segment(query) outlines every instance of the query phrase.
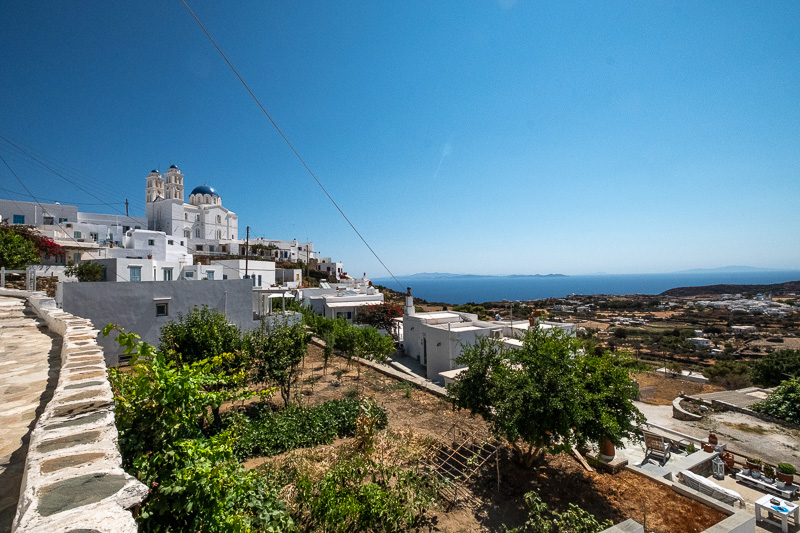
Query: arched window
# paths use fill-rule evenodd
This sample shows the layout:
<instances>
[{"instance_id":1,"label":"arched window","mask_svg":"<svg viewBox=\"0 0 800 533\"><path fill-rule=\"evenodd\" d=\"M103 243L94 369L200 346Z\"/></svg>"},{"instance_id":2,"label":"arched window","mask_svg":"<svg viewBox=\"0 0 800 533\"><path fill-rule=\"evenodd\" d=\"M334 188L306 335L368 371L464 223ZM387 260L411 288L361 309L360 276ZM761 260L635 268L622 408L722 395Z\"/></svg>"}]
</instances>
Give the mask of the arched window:
<instances>
[{"instance_id":1,"label":"arched window","mask_svg":"<svg viewBox=\"0 0 800 533\"><path fill-rule=\"evenodd\" d=\"M222 233L221 230L217 230L216 234L216 238L219 239L223 238L222 237Z\"/></svg>"},{"instance_id":2,"label":"arched window","mask_svg":"<svg viewBox=\"0 0 800 533\"><path fill-rule=\"evenodd\" d=\"M196 238L200 238L201 236L201 231L199 227L195 229L195 236Z\"/></svg>"},{"instance_id":3,"label":"arched window","mask_svg":"<svg viewBox=\"0 0 800 533\"><path fill-rule=\"evenodd\" d=\"M198 214L196 214L196 216L195 220L198 221L200 220L200 215Z\"/></svg>"},{"instance_id":4,"label":"arched window","mask_svg":"<svg viewBox=\"0 0 800 533\"><path fill-rule=\"evenodd\" d=\"M217 215L216 220L218 224L221 223L221 216L219 215Z\"/></svg>"},{"instance_id":5,"label":"arched window","mask_svg":"<svg viewBox=\"0 0 800 533\"><path fill-rule=\"evenodd\" d=\"M190 229L186 228L185 230L184 228L184 235L187 239L188 238L191 236L191 232Z\"/></svg>"},{"instance_id":6,"label":"arched window","mask_svg":"<svg viewBox=\"0 0 800 533\"><path fill-rule=\"evenodd\" d=\"M185 220L188 220L188 213L185 213Z\"/></svg>"}]
</instances>

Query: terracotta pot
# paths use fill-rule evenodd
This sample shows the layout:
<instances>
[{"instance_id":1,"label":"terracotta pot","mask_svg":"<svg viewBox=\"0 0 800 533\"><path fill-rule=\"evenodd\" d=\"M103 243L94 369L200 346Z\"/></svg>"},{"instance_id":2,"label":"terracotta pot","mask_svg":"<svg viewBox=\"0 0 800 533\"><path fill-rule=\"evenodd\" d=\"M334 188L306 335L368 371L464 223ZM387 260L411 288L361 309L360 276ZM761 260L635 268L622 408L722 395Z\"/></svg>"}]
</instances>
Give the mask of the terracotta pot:
<instances>
[{"instance_id":1,"label":"terracotta pot","mask_svg":"<svg viewBox=\"0 0 800 533\"><path fill-rule=\"evenodd\" d=\"M708 440L708 442L712 445L716 445L718 444L718 440L717 436L713 433L709 433Z\"/></svg>"},{"instance_id":2,"label":"terracotta pot","mask_svg":"<svg viewBox=\"0 0 800 533\"><path fill-rule=\"evenodd\" d=\"M750 462L749 460L746 460L747 467L752 471L754 470L756 471L760 471L762 467L762 465L757 463Z\"/></svg>"},{"instance_id":3,"label":"terracotta pot","mask_svg":"<svg viewBox=\"0 0 800 533\"><path fill-rule=\"evenodd\" d=\"M610 460L614 458L615 454L615 448L612 442L608 439L604 439L602 443L601 442L600 453L604 460Z\"/></svg>"},{"instance_id":4,"label":"terracotta pot","mask_svg":"<svg viewBox=\"0 0 800 533\"><path fill-rule=\"evenodd\" d=\"M793 482L793 475L791 474L784 474L780 472L776 472L775 474L776 478L780 480L785 482L787 485L791 485Z\"/></svg>"},{"instance_id":5,"label":"terracotta pot","mask_svg":"<svg viewBox=\"0 0 800 533\"><path fill-rule=\"evenodd\" d=\"M726 452L722 454L722 459L725 465L725 466L728 471L733 470L735 462L733 454L729 452Z\"/></svg>"},{"instance_id":6,"label":"terracotta pot","mask_svg":"<svg viewBox=\"0 0 800 533\"><path fill-rule=\"evenodd\" d=\"M706 443L702 443L702 447L703 451L708 452L713 452L714 450L714 446L710 444Z\"/></svg>"}]
</instances>

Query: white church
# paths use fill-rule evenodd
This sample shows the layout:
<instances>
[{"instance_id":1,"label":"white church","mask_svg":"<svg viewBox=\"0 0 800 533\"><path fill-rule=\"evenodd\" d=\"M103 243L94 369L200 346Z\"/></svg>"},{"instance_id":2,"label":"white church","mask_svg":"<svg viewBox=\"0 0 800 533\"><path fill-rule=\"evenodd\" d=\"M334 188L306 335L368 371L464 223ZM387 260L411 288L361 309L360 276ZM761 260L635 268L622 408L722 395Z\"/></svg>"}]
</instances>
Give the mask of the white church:
<instances>
[{"instance_id":1,"label":"white church","mask_svg":"<svg viewBox=\"0 0 800 533\"><path fill-rule=\"evenodd\" d=\"M189 196L189 204L184 201L184 174L173 164L165 174L153 169L146 179L146 214L148 230L164 232L168 235L183 240L186 244L189 253L220 252L238 253L238 216L223 206L221 197L212 186L202 185L194 188Z\"/></svg>"}]
</instances>

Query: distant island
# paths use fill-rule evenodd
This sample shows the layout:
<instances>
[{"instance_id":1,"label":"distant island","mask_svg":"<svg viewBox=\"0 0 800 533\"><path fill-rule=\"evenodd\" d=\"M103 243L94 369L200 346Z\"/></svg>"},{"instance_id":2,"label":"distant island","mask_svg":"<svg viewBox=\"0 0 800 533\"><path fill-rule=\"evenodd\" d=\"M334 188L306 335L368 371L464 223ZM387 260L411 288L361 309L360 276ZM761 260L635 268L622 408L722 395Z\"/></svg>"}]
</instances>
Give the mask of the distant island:
<instances>
[{"instance_id":1,"label":"distant island","mask_svg":"<svg viewBox=\"0 0 800 533\"><path fill-rule=\"evenodd\" d=\"M746 266L738 265L731 265L733 266L728 266L713 268L697 268L674 272L677 274L687 274L718 273L736 273L759 272L771 272L779 269Z\"/></svg>"},{"instance_id":2,"label":"distant island","mask_svg":"<svg viewBox=\"0 0 800 533\"><path fill-rule=\"evenodd\" d=\"M568 276L561 274L531 274L493 275L462 274L444 273L418 273L413 275L399 276L397 277L408 280L427 280L450 279L465 279L488 278L545 278L554 277L563 278Z\"/></svg>"},{"instance_id":3,"label":"distant island","mask_svg":"<svg viewBox=\"0 0 800 533\"><path fill-rule=\"evenodd\" d=\"M770 293L777 296L793 293L796 294L800 293L800 281L791 281L782 283L758 285L754 284L748 285L721 284L705 286L685 287L681 287L670 289L661 293L660 296L686 297L705 295L736 294L745 294Z\"/></svg>"}]
</instances>

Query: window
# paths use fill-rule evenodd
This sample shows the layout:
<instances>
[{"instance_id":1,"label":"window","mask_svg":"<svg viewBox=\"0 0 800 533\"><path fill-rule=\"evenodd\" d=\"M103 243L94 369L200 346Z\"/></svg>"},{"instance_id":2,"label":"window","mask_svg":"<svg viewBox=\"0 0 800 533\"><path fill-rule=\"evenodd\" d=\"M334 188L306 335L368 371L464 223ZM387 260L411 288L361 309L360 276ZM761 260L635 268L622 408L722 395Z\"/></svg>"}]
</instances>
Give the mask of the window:
<instances>
[{"instance_id":1,"label":"window","mask_svg":"<svg viewBox=\"0 0 800 533\"><path fill-rule=\"evenodd\" d=\"M257 284L259 287L262 286L262 276L260 275L258 275L258 284Z\"/></svg>"},{"instance_id":2,"label":"window","mask_svg":"<svg viewBox=\"0 0 800 533\"><path fill-rule=\"evenodd\" d=\"M201 215L197 214L195 220L198 221L200 220L200 216Z\"/></svg>"},{"instance_id":3,"label":"window","mask_svg":"<svg viewBox=\"0 0 800 533\"><path fill-rule=\"evenodd\" d=\"M170 268L162 268L163 278L164 281L171 281L173 278L173 268L169 267Z\"/></svg>"},{"instance_id":4,"label":"window","mask_svg":"<svg viewBox=\"0 0 800 533\"><path fill-rule=\"evenodd\" d=\"M141 226L140 225L136 225L135 228L136 229L141 229Z\"/></svg>"},{"instance_id":5,"label":"window","mask_svg":"<svg viewBox=\"0 0 800 533\"><path fill-rule=\"evenodd\" d=\"M215 250L215 246L213 245L209 245L209 247L208 251L210 252L214 252Z\"/></svg>"},{"instance_id":6,"label":"window","mask_svg":"<svg viewBox=\"0 0 800 533\"><path fill-rule=\"evenodd\" d=\"M188 229L184 229L184 236L185 238L189 238L191 235L190 229L186 228Z\"/></svg>"},{"instance_id":7,"label":"window","mask_svg":"<svg viewBox=\"0 0 800 533\"><path fill-rule=\"evenodd\" d=\"M74 231L74 235L73 233L75 239L80 239L82 237L82 233L79 231Z\"/></svg>"},{"instance_id":8,"label":"window","mask_svg":"<svg viewBox=\"0 0 800 533\"><path fill-rule=\"evenodd\" d=\"M185 271L184 277L188 279L194 277L194 272L188 271L186 273Z\"/></svg>"},{"instance_id":9,"label":"window","mask_svg":"<svg viewBox=\"0 0 800 533\"><path fill-rule=\"evenodd\" d=\"M180 241L180 245L183 246L184 246L184 241Z\"/></svg>"},{"instance_id":10,"label":"window","mask_svg":"<svg viewBox=\"0 0 800 533\"><path fill-rule=\"evenodd\" d=\"M95 242L99 241L98 240L98 233L92 232L90 232L89 235L91 240Z\"/></svg>"},{"instance_id":11,"label":"window","mask_svg":"<svg viewBox=\"0 0 800 533\"><path fill-rule=\"evenodd\" d=\"M174 245L174 241L172 240L168 240L168 245Z\"/></svg>"},{"instance_id":12,"label":"window","mask_svg":"<svg viewBox=\"0 0 800 533\"><path fill-rule=\"evenodd\" d=\"M221 230L217 230L216 233L216 237L218 240L222 238L222 232Z\"/></svg>"},{"instance_id":13,"label":"window","mask_svg":"<svg viewBox=\"0 0 800 533\"><path fill-rule=\"evenodd\" d=\"M168 316L168 310L169 306L167 302L157 302L156 305L156 316L159 317L164 316Z\"/></svg>"},{"instance_id":14,"label":"window","mask_svg":"<svg viewBox=\"0 0 800 533\"><path fill-rule=\"evenodd\" d=\"M73 253L73 263L77 264L81 262L81 253L77 252L79 253Z\"/></svg>"},{"instance_id":15,"label":"window","mask_svg":"<svg viewBox=\"0 0 800 533\"><path fill-rule=\"evenodd\" d=\"M154 239L148 239L148 246L154 246L155 242Z\"/></svg>"},{"instance_id":16,"label":"window","mask_svg":"<svg viewBox=\"0 0 800 533\"><path fill-rule=\"evenodd\" d=\"M196 238L200 238L201 236L201 231L199 227L195 229L195 236Z\"/></svg>"},{"instance_id":17,"label":"window","mask_svg":"<svg viewBox=\"0 0 800 533\"><path fill-rule=\"evenodd\" d=\"M214 280L215 278L215 271L211 270L208 270L206 273L206 278L209 280Z\"/></svg>"},{"instance_id":18,"label":"window","mask_svg":"<svg viewBox=\"0 0 800 533\"><path fill-rule=\"evenodd\" d=\"M188 213L185 213L185 220L188 220Z\"/></svg>"},{"instance_id":19,"label":"window","mask_svg":"<svg viewBox=\"0 0 800 533\"><path fill-rule=\"evenodd\" d=\"M50 216L45 216L43 219L43 224L46 225L53 225L54 223L54 217Z\"/></svg>"},{"instance_id":20,"label":"window","mask_svg":"<svg viewBox=\"0 0 800 533\"><path fill-rule=\"evenodd\" d=\"M129 277L131 282L141 282L141 274L142 266L129 266Z\"/></svg>"},{"instance_id":21,"label":"window","mask_svg":"<svg viewBox=\"0 0 800 533\"><path fill-rule=\"evenodd\" d=\"M66 217L62 217L64 218L59 218L59 223L66 222L68 222L68 218Z\"/></svg>"},{"instance_id":22,"label":"window","mask_svg":"<svg viewBox=\"0 0 800 533\"><path fill-rule=\"evenodd\" d=\"M227 280L228 278L229 277L225 274L223 274L223 280Z\"/></svg>"},{"instance_id":23,"label":"window","mask_svg":"<svg viewBox=\"0 0 800 533\"><path fill-rule=\"evenodd\" d=\"M196 245L196 251L203 251L203 245Z\"/></svg>"},{"instance_id":24,"label":"window","mask_svg":"<svg viewBox=\"0 0 800 533\"><path fill-rule=\"evenodd\" d=\"M123 225L123 233L128 232L130 230L130 226Z\"/></svg>"},{"instance_id":25,"label":"window","mask_svg":"<svg viewBox=\"0 0 800 533\"><path fill-rule=\"evenodd\" d=\"M23 215L19 215L15 214L14 216L13 214L13 224L24 224L25 222L25 216Z\"/></svg>"}]
</instances>

